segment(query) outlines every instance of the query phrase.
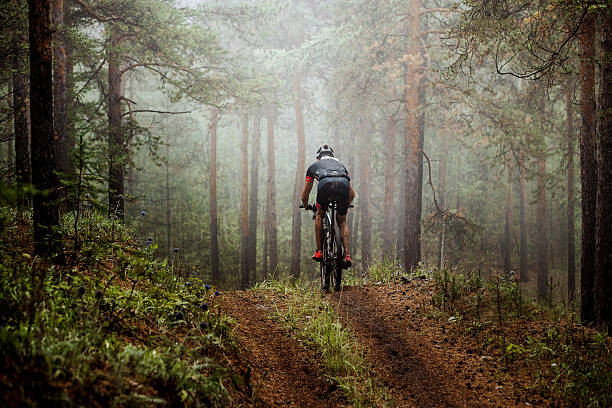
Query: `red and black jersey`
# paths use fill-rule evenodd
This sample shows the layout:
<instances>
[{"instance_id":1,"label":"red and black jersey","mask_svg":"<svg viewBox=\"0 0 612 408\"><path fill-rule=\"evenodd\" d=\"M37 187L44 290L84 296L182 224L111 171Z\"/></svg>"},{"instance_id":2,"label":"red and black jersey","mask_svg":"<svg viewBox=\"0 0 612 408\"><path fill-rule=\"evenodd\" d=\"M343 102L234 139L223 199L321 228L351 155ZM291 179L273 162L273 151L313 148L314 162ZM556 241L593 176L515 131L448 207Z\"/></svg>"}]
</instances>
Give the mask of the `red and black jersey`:
<instances>
[{"instance_id":1,"label":"red and black jersey","mask_svg":"<svg viewBox=\"0 0 612 408\"><path fill-rule=\"evenodd\" d=\"M334 157L329 156L325 156L311 165L306 172L306 181L320 180L329 177L343 177L350 180L348 172L346 168L339 160Z\"/></svg>"}]
</instances>

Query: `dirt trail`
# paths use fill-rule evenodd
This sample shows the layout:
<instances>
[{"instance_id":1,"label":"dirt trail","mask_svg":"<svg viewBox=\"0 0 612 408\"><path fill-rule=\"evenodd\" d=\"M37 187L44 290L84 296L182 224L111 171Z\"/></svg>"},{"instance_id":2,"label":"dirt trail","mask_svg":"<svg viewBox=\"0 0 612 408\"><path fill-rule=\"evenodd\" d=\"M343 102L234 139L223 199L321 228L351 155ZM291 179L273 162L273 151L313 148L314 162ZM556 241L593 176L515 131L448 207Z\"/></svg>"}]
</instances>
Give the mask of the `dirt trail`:
<instances>
[{"instance_id":1,"label":"dirt trail","mask_svg":"<svg viewBox=\"0 0 612 408\"><path fill-rule=\"evenodd\" d=\"M547 406L550 402L528 395L525 389L530 383L527 374L514 371L510 373L501 371L499 359L482 354L481 346L467 335L451 335L448 329L452 323L429 318L422 311L425 306L430 312L431 284L425 280L416 279L406 284L390 286L373 286L345 287L342 292L326 295L344 324L349 327L365 350L366 358L372 366L376 379L389 390L395 407L476 407ZM240 365L250 367L254 406L335 407L348 405L341 393L326 381L323 367L319 364L313 351L306 348L270 317L277 305L281 309L287 300L284 296L271 291L226 292L223 309L238 321L236 333L242 348Z\"/></svg>"},{"instance_id":2,"label":"dirt trail","mask_svg":"<svg viewBox=\"0 0 612 408\"><path fill-rule=\"evenodd\" d=\"M253 389L253 405L269 407L283 406L296 407L342 407L346 405L343 401L341 393L330 385L326 378L323 370L313 353L293 338L268 316L274 311L274 302L282 301L276 294L251 291L227 292L223 305L226 312L237 320L236 334L242 348L241 355L246 360L242 364L249 364L251 371L251 385Z\"/></svg>"},{"instance_id":3,"label":"dirt trail","mask_svg":"<svg viewBox=\"0 0 612 408\"><path fill-rule=\"evenodd\" d=\"M431 298L429 285L424 281L416 280L407 284L388 287L377 286L347 287L340 293L336 293L330 298L343 320L351 329L366 350L366 356L373 366L375 374L389 389L398 407L501 407L539 405L547 405L545 401L528 399L523 389L529 382L528 378L515 373L507 376L500 372L497 361L488 356L482 356L477 344L473 344L468 337L447 336L447 329L437 321L424 318L419 311Z\"/></svg>"}]
</instances>

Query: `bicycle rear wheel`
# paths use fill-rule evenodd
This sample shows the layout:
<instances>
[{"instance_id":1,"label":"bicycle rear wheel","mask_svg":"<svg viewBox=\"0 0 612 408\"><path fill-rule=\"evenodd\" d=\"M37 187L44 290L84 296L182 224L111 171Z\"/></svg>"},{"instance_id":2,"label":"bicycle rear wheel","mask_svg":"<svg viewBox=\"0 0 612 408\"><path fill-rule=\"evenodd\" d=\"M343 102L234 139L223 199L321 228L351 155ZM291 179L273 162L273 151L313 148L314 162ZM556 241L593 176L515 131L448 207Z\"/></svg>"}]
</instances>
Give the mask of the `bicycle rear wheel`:
<instances>
[{"instance_id":1,"label":"bicycle rear wheel","mask_svg":"<svg viewBox=\"0 0 612 408\"><path fill-rule=\"evenodd\" d=\"M334 266L333 275L333 285L335 291L341 291L341 285L343 266L344 253L344 249L341 240L340 231L337 223L334 227L334 231L335 233L333 238L334 244L334 251L333 262Z\"/></svg>"},{"instance_id":2,"label":"bicycle rear wheel","mask_svg":"<svg viewBox=\"0 0 612 408\"><path fill-rule=\"evenodd\" d=\"M331 253L330 242L332 241L331 230L329 227L329 223L328 216L323 218L322 239L323 259L320 264L320 269L322 288L323 291L329 291L331 281L332 273L330 269L331 261Z\"/></svg>"}]
</instances>

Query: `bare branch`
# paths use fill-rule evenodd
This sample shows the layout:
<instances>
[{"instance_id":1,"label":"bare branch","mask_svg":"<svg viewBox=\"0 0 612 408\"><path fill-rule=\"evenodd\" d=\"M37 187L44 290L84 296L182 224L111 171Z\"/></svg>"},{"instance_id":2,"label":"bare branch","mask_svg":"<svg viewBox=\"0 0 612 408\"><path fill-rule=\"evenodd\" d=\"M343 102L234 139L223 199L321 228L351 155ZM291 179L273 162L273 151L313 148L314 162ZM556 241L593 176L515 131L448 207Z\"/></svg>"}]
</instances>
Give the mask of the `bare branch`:
<instances>
[{"instance_id":1,"label":"bare branch","mask_svg":"<svg viewBox=\"0 0 612 408\"><path fill-rule=\"evenodd\" d=\"M171 111L164 111L152 110L145 109L141 110L131 110L128 112L126 112L121 115L122 117L136 113L150 113L167 114L171 114L175 115L182 114L188 114L192 112L193 112L193 110L185 111L179 111L175 112Z\"/></svg>"}]
</instances>

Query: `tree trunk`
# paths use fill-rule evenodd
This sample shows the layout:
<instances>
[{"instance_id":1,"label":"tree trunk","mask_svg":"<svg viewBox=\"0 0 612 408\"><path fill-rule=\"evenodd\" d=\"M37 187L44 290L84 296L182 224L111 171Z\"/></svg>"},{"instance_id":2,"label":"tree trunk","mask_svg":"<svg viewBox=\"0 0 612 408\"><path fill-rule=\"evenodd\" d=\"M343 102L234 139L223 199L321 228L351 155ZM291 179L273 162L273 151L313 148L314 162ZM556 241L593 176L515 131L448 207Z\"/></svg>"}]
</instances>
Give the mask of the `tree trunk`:
<instances>
[{"instance_id":1,"label":"tree trunk","mask_svg":"<svg viewBox=\"0 0 612 408\"><path fill-rule=\"evenodd\" d=\"M250 183L249 216L249 272L253 282L257 280L256 265L257 243L257 220L259 175L258 171L260 162L261 116L260 112L256 112L254 119L254 125L252 131L253 139L251 161Z\"/></svg>"},{"instance_id":2,"label":"tree trunk","mask_svg":"<svg viewBox=\"0 0 612 408\"><path fill-rule=\"evenodd\" d=\"M217 128L220 117L218 109L214 106L211 110L209 126L210 148L210 174L209 189L210 211L210 242L211 264L211 280L214 285L220 285L219 255L218 234L217 205Z\"/></svg>"},{"instance_id":3,"label":"tree trunk","mask_svg":"<svg viewBox=\"0 0 612 408\"><path fill-rule=\"evenodd\" d=\"M13 170L14 163L14 135L9 134L8 138L7 149L7 156L8 176L8 180L9 184L14 182L14 168ZM9 81L7 81L8 93L7 101L9 110L13 109L13 84L12 79Z\"/></svg>"},{"instance_id":4,"label":"tree trunk","mask_svg":"<svg viewBox=\"0 0 612 408\"><path fill-rule=\"evenodd\" d=\"M67 145L66 149L67 153L67 174L75 176L77 173L77 162L75 158L76 138L76 130L73 110L74 106L74 81L72 77L74 68L72 55L73 48L70 36L64 34L65 53L66 65L65 71L66 105L66 139ZM64 27L68 29L72 28L73 21L72 14L72 8L73 0L64 0ZM69 205L75 208L79 206L72 201Z\"/></svg>"},{"instance_id":5,"label":"tree trunk","mask_svg":"<svg viewBox=\"0 0 612 408\"><path fill-rule=\"evenodd\" d=\"M405 236L404 234L405 230L405 216L406 184L405 179L400 176L398 185L395 187L399 189L399 192L395 214L397 219L396 228L396 257L399 259L403 259ZM400 153L399 162L403 164L405 163L404 157L405 149L403 146L399 149ZM403 175L405 171L400 165L401 170L400 174ZM400 138L400 143L403 141Z\"/></svg>"},{"instance_id":6,"label":"tree trunk","mask_svg":"<svg viewBox=\"0 0 612 408\"><path fill-rule=\"evenodd\" d=\"M277 237L276 216L276 211L275 164L275 151L274 128L274 106L270 104L266 108L267 130L267 192L266 221L265 225L266 231L266 235L268 243L267 248L268 249L269 269L264 271L264 277L267 277L268 272L275 273L278 263Z\"/></svg>"},{"instance_id":7,"label":"tree trunk","mask_svg":"<svg viewBox=\"0 0 612 408\"><path fill-rule=\"evenodd\" d=\"M36 86L32 88L30 94L32 128L32 182L38 193L34 197L33 219L34 231L34 248L37 255L53 258L60 263L62 259L61 236L59 226L59 212L57 207L59 182L56 171L57 165L53 139L53 112L51 26L50 15L51 9L50 0L30 0L29 5L30 77L36 79Z\"/></svg>"},{"instance_id":8,"label":"tree trunk","mask_svg":"<svg viewBox=\"0 0 612 408\"><path fill-rule=\"evenodd\" d=\"M574 79L572 75L567 80L566 97L567 140L567 210L566 214L567 218L567 268L568 290L568 300L570 304L574 303L576 286L575 281L575 249L574 226L574 144L573 109Z\"/></svg>"},{"instance_id":9,"label":"tree trunk","mask_svg":"<svg viewBox=\"0 0 612 408\"><path fill-rule=\"evenodd\" d=\"M441 138L441 153L439 167L439 173L438 194L439 200L438 204L441 210L447 210L447 162L449 145L448 144L448 135L443 131ZM443 224L439 237L439 254L438 265L439 269L442 269L444 264L444 252L445 230L445 224Z\"/></svg>"},{"instance_id":10,"label":"tree trunk","mask_svg":"<svg viewBox=\"0 0 612 408\"><path fill-rule=\"evenodd\" d=\"M64 15L64 0L53 0L53 21L54 29L53 54L54 64L53 77L54 127L54 146L60 177L65 177L68 170L67 161L67 140L66 121L67 109L66 86L66 55L65 38ZM60 193L60 198L65 198L66 192L64 187Z\"/></svg>"},{"instance_id":11,"label":"tree trunk","mask_svg":"<svg viewBox=\"0 0 612 408\"><path fill-rule=\"evenodd\" d=\"M547 252L548 243L546 229L547 212L546 201L546 160L544 156L544 152L540 152L540 156L537 163L537 177L536 208L536 263L537 285L537 292L538 298L542 299L546 298L548 286L548 275Z\"/></svg>"},{"instance_id":12,"label":"tree trunk","mask_svg":"<svg viewBox=\"0 0 612 408\"><path fill-rule=\"evenodd\" d=\"M422 74L422 67L420 62L419 11L419 1L411 0L410 13L408 17L408 25L409 45L405 76L405 113L406 117L405 140L405 207L404 246L403 261L404 269L408 271L417 266L421 258L421 224L420 226L422 199L422 147L419 129L420 82Z\"/></svg>"},{"instance_id":13,"label":"tree trunk","mask_svg":"<svg viewBox=\"0 0 612 408\"><path fill-rule=\"evenodd\" d=\"M595 53L595 19L592 13L588 13L584 21L581 25L579 36L581 99L580 103L581 111L580 150L582 213L581 292L581 318L583 322L590 322L595 320L593 287L594 289L595 249L596 208L597 186L597 168L596 155L597 149L595 133L596 108L595 95L595 67L594 63Z\"/></svg>"},{"instance_id":14,"label":"tree trunk","mask_svg":"<svg viewBox=\"0 0 612 408\"><path fill-rule=\"evenodd\" d=\"M166 187L165 185L166 205L166 253L169 260L172 259L173 255L171 241L172 228L171 205L170 182L169 165L170 167L170 157L169 140L166 143L166 156L165 175L165 179Z\"/></svg>"},{"instance_id":15,"label":"tree trunk","mask_svg":"<svg viewBox=\"0 0 612 408\"><path fill-rule=\"evenodd\" d=\"M529 278L528 267L528 236L527 213L527 184L525 164L523 160L520 164L520 240L520 282L528 282Z\"/></svg>"},{"instance_id":16,"label":"tree trunk","mask_svg":"<svg viewBox=\"0 0 612 408\"><path fill-rule=\"evenodd\" d=\"M511 256L512 240L511 236L512 214L512 184L513 180L512 175L512 165L510 159L506 159L506 168L508 173L508 177L506 189L505 212L504 246L504 273L507 277L511 270Z\"/></svg>"},{"instance_id":17,"label":"tree trunk","mask_svg":"<svg viewBox=\"0 0 612 408\"><path fill-rule=\"evenodd\" d=\"M359 241L357 239L358 235L357 225L358 225L359 212L354 210L349 210L347 213L347 221L349 228L349 242L355 243ZM355 153L356 153L354 149L348 149L348 168L349 174L358 174L358 167L356 164ZM353 245L350 249L352 259L356 259L358 250L357 252L358 245ZM352 140L352 135L350 127L348 140Z\"/></svg>"},{"instance_id":18,"label":"tree trunk","mask_svg":"<svg viewBox=\"0 0 612 408\"><path fill-rule=\"evenodd\" d=\"M605 325L612 323L612 12L609 8L602 11L602 27L601 48L602 52L600 78L599 98L598 159L598 185L596 215L596 258L594 288L594 306L598 323Z\"/></svg>"},{"instance_id":19,"label":"tree trunk","mask_svg":"<svg viewBox=\"0 0 612 408\"><path fill-rule=\"evenodd\" d=\"M14 55L12 63L13 72L12 75L12 82L14 95L13 102L14 128L15 150L15 180L18 185L28 184L32 182L31 174L30 155L30 109L29 84L27 75L26 28L25 23L19 25L14 41ZM25 207L28 203L20 199L20 207ZM18 1L19 6L23 6L22 1Z\"/></svg>"},{"instance_id":20,"label":"tree trunk","mask_svg":"<svg viewBox=\"0 0 612 408\"><path fill-rule=\"evenodd\" d=\"M302 95L301 72L296 68L293 81L294 91L294 103L296 116L297 138L297 148L298 146L296 173L292 206L293 207L292 228L292 244L290 274L296 279L300 277L301 236L301 212L299 208L300 197L305 175L305 139L303 115Z\"/></svg>"},{"instance_id":21,"label":"tree trunk","mask_svg":"<svg viewBox=\"0 0 612 408\"><path fill-rule=\"evenodd\" d=\"M242 112L241 115L241 176L241 208L240 212L241 238L240 248L241 258L241 288L244 289L249 285L249 266L248 245L249 241L248 228L248 118L246 112Z\"/></svg>"},{"instance_id":22,"label":"tree trunk","mask_svg":"<svg viewBox=\"0 0 612 408\"><path fill-rule=\"evenodd\" d=\"M371 222L369 214L370 206L370 167L371 163L370 156L370 149L368 145L368 130L369 122L365 113L361 115L360 124L360 139L361 153L359 156L359 187L359 206L362 229L361 241L362 245L362 271L365 275L369 266L371 255Z\"/></svg>"},{"instance_id":23,"label":"tree trunk","mask_svg":"<svg viewBox=\"0 0 612 408\"><path fill-rule=\"evenodd\" d=\"M463 198L461 190L463 185L463 179L462 156L463 152L459 151L455 151L455 163L457 171L457 190L456 205L457 211L464 213L463 209L464 205Z\"/></svg>"},{"instance_id":24,"label":"tree trunk","mask_svg":"<svg viewBox=\"0 0 612 408\"><path fill-rule=\"evenodd\" d=\"M394 117L390 116L387 120L385 136L385 150L384 173L385 177L384 206L385 210L384 215L383 242L383 259L395 256L394 245L394 224L397 218L392 210L394 207L394 192L396 188L395 166L396 132L396 122Z\"/></svg>"},{"instance_id":25,"label":"tree trunk","mask_svg":"<svg viewBox=\"0 0 612 408\"><path fill-rule=\"evenodd\" d=\"M109 182L108 186L109 202L109 215L113 215L122 220L124 219L124 202L123 198L124 190L124 153L126 149L124 145L123 131L121 125L121 84L120 61L118 48L120 40L120 35L116 28L111 27L108 55L108 75L109 87L108 91L109 153Z\"/></svg>"}]
</instances>

